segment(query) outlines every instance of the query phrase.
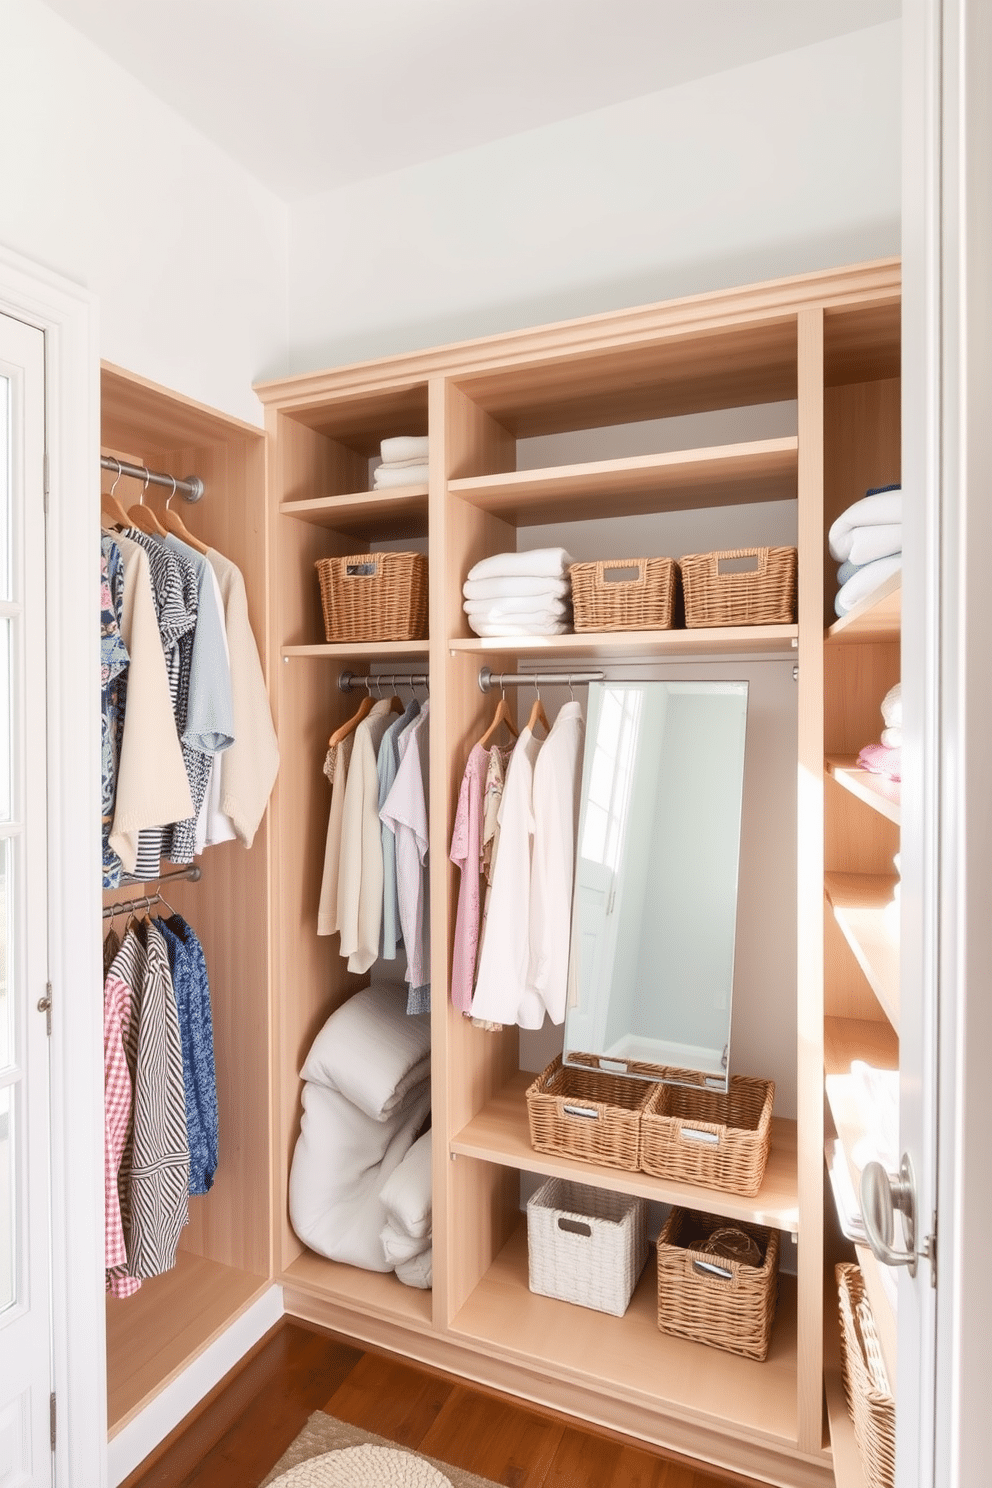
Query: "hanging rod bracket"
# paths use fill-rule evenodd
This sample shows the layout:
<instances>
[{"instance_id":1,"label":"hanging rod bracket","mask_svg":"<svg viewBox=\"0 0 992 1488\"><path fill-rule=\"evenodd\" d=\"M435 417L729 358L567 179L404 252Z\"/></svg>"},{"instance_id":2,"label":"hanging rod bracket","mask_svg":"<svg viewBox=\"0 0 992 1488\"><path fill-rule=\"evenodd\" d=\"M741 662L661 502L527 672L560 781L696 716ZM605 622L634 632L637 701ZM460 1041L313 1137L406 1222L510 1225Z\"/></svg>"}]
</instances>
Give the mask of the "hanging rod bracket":
<instances>
[{"instance_id":1,"label":"hanging rod bracket","mask_svg":"<svg viewBox=\"0 0 992 1488\"><path fill-rule=\"evenodd\" d=\"M371 694L374 689L379 690L385 687L407 686L414 687L429 687L429 673L358 674L346 669L338 675L337 683L338 689L345 693L363 688Z\"/></svg>"}]
</instances>

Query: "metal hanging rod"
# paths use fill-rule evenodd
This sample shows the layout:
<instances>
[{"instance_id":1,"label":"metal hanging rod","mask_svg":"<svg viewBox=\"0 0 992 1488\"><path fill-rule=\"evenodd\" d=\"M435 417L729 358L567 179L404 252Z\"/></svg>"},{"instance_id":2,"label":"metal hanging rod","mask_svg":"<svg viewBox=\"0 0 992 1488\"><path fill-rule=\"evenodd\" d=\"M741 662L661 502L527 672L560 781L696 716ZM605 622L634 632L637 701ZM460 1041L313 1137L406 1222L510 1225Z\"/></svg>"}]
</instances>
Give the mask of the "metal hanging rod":
<instances>
[{"instance_id":1,"label":"metal hanging rod","mask_svg":"<svg viewBox=\"0 0 992 1488\"><path fill-rule=\"evenodd\" d=\"M400 673L367 675L344 671L338 677L338 688L343 692L364 688L371 694L374 689L399 686L422 687L429 687L429 673Z\"/></svg>"},{"instance_id":2,"label":"metal hanging rod","mask_svg":"<svg viewBox=\"0 0 992 1488\"><path fill-rule=\"evenodd\" d=\"M162 876L158 881L159 888L153 894L140 896L108 906L103 908L102 917L108 919L129 911L140 908L149 909L156 903L162 901L161 884L181 880L196 882L200 880L202 872L199 866L194 865L188 868Z\"/></svg>"},{"instance_id":3,"label":"metal hanging rod","mask_svg":"<svg viewBox=\"0 0 992 1488\"><path fill-rule=\"evenodd\" d=\"M601 671L494 674L489 667L482 667L479 672L478 683L481 692L487 693L494 688L502 688L508 686L538 686L543 685L568 687L574 685L606 680L606 674Z\"/></svg>"},{"instance_id":4,"label":"metal hanging rod","mask_svg":"<svg viewBox=\"0 0 992 1488\"><path fill-rule=\"evenodd\" d=\"M179 479L169 474L151 471L145 467L118 460L116 457L101 457L100 464L102 469L115 473L118 477L126 476L141 480L146 484L159 485L170 488L171 495L180 494L190 503L198 502L206 492L202 478L192 475Z\"/></svg>"}]
</instances>

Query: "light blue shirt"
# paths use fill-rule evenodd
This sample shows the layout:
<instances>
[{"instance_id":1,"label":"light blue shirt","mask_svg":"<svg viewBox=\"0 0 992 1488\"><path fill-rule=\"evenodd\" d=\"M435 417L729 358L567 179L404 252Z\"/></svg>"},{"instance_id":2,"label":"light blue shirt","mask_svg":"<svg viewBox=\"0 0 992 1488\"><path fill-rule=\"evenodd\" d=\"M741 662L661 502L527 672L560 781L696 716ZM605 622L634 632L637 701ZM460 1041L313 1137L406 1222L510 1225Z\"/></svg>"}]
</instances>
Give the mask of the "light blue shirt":
<instances>
[{"instance_id":1,"label":"light blue shirt","mask_svg":"<svg viewBox=\"0 0 992 1488\"><path fill-rule=\"evenodd\" d=\"M397 947L402 938L399 919L395 835L392 827L382 821L381 832L383 867L383 902L381 955L385 959L395 959ZM400 735L420 714L420 703L413 698L403 714L388 728L383 736L377 756L378 806L380 813L396 777L399 761L398 741Z\"/></svg>"}]
</instances>

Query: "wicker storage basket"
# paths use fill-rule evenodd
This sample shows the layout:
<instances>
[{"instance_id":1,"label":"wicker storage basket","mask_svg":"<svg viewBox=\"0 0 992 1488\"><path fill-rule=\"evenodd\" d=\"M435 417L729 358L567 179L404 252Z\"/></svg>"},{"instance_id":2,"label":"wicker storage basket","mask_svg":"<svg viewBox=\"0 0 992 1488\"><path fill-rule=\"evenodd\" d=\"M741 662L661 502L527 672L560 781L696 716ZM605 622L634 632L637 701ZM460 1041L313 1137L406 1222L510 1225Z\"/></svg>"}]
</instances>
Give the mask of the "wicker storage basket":
<instances>
[{"instance_id":1,"label":"wicker storage basket","mask_svg":"<svg viewBox=\"0 0 992 1488\"><path fill-rule=\"evenodd\" d=\"M428 592L426 556L418 553L385 551L318 560L316 567L319 578L326 639L328 643L422 639L427 636Z\"/></svg>"},{"instance_id":2,"label":"wicker storage basket","mask_svg":"<svg viewBox=\"0 0 992 1488\"><path fill-rule=\"evenodd\" d=\"M663 1083L656 1086L641 1119L640 1168L659 1177L694 1183L753 1197L761 1188L771 1142L771 1122L775 1087L773 1081L732 1075L727 1093Z\"/></svg>"},{"instance_id":3,"label":"wicker storage basket","mask_svg":"<svg viewBox=\"0 0 992 1488\"><path fill-rule=\"evenodd\" d=\"M597 632L672 629L676 621L676 603L679 593L679 567L672 558L657 557L577 563L570 566L575 632ZM626 573L626 577L610 577Z\"/></svg>"},{"instance_id":4,"label":"wicker storage basket","mask_svg":"<svg viewBox=\"0 0 992 1488\"><path fill-rule=\"evenodd\" d=\"M687 628L793 623L796 617L797 573L797 549L790 547L757 547L702 554L685 555L679 561L682 577ZM748 565L746 570L733 569L739 561Z\"/></svg>"},{"instance_id":5,"label":"wicker storage basket","mask_svg":"<svg viewBox=\"0 0 992 1488\"><path fill-rule=\"evenodd\" d=\"M563 1066L559 1055L528 1088L526 1095L532 1147L542 1153L561 1154L630 1171L638 1169L641 1114L655 1088L652 1084L602 1072Z\"/></svg>"},{"instance_id":6,"label":"wicker storage basket","mask_svg":"<svg viewBox=\"0 0 992 1488\"><path fill-rule=\"evenodd\" d=\"M895 1406L886 1375L873 1316L865 1294L863 1277L857 1264L842 1264L835 1267L840 1314L842 1371L849 1410L854 1422L855 1437L860 1451L865 1481L869 1488L893 1488L895 1463Z\"/></svg>"},{"instance_id":7,"label":"wicker storage basket","mask_svg":"<svg viewBox=\"0 0 992 1488\"><path fill-rule=\"evenodd\" d=\"M761 1249L762 1263L757 1266L708 1254L701 1248L716 1230L728 1228L729 1220L674 1207L657 1240L658 1286L658 1326L661 1331L761 1361L767 1356L778 1292L779 1231L734 1220L733 1227L752 1237Z\"/></svg>"},{"instance_id":8,"label":"wicker storage basket","mask_svg":"<svg viewBox=\"0 0 992 1488\"><path fill-rule=\"evenodd\" d=\"M527 1203L529 1289L536 1293L622 1317L648 1256L647 1205L645 1200L554 1177L545 1182Z\"/></svg>"}]
</instances>

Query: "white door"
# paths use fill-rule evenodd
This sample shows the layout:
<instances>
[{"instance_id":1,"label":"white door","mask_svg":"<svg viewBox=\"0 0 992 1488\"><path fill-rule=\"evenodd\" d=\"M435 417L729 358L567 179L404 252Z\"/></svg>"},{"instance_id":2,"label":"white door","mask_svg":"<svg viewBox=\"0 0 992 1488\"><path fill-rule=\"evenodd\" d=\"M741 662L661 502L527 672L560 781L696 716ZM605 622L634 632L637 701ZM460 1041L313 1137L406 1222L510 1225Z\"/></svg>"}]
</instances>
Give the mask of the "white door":
<instances>
[{"instance_id":1,"label":"white door","mask_svg":"<svg viewBox=\"0 0 992 1488\"><path fill-rule=\"evenodd\" d=\"M50 1098L48 1022L46 1006L47 966L45 546L44 489L45 411L45 338L41 330L0 314L0 1488L38 1488L52 1483L50 1241Z\"/></svg>"}]
</instances>

